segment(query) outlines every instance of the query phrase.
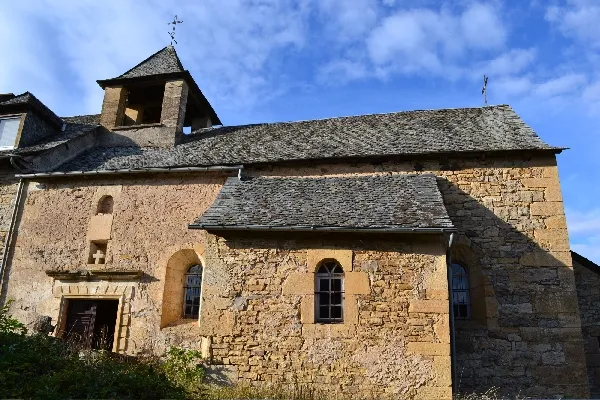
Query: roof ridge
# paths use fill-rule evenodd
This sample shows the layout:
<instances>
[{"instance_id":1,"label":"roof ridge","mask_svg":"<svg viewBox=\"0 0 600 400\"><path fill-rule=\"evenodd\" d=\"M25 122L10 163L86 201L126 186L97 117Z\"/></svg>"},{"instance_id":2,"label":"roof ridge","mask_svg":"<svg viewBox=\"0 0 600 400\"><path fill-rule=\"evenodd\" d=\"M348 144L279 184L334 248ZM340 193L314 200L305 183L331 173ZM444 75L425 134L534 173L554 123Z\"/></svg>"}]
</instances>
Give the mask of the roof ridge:
<instances>
[{"instance_id":1,"label":"roof ridge","mask_svg":"<svg viewBox=\"0 0 600 400\"><path fill-rule=\"evenodd\" d=\"M427 112L437 112L450 111L496 109L508 109L514 112L514 110L509 104L499 104L479 107L461 107L451 108L429 109L406 110L383 113L359 114L333 117L329 117L303 120L283 121L256 123L236 125L223 125L218 127L202 128L191 132L191 135L196 134L205 133L222 129L244 127L270 125L294 124L299 123L320 121L339 120L362 117L395 115L402 114L407 114Z\"/></svg>"}]
</instances>

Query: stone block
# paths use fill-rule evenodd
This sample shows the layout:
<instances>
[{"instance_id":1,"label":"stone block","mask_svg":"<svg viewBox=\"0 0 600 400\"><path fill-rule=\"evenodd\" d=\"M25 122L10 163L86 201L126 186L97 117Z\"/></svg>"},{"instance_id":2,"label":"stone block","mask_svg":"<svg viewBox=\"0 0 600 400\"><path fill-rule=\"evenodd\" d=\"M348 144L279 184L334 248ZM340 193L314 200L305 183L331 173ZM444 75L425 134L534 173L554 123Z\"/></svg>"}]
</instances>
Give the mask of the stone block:
<instances>
[{"instance_id":1,"label":"stone block","mask_svg":"<svg viewBox=\"0 0 600 400\"><path fill-rule=\"evenodd\" d=\"M352 262L353 254L352 250L334 249L307 249L307 260L308 270L311 272L316 272L317 267L320 262L326 259L334 259L339 262L343 269L347 273L353 271L353 266Z\"/></svg>"},{"instance_id":2,"label":"stone block","mask_svg":"<svg viewBox=\"0 0 600 400\"><path fill-rule=\"evenodd\" d=\"M549 241L557 244L557 245L563 242L568 242L568 235L566 227L565 229L534 229L534 237L539 240Z\"/></svg>"},{"instance_id":3,"label":"stone block","mask_svg":"<svg viewBox=\"0 0 600 400\"><path fill-rule=\"evenodd\" d=\"M178 131L182 131L183 126L188 94L188 86L186 82L182 80L176 80L174 81L168 81L165 85L162 107L161 118L161 124L167 127L175 127Z\"/></svg>"},{"instance_id":4,"label":"stone block","mask_svg":"<svg viewBox=\"0 0 600 400\"><path fill-rule=\"evenodd\" d=\"M315 288L315 273L291 273L287 278L282 287L282 295L303 295L314 294Z\"/></svg>"},{"instance_id":5,"label":"stone block","mask_svg":"<svg viewBox=\"0 0 600 400\"><path fill-rule=\"evenodd\" d=\"M370 294L370 287L368 274L364 272L346 272L344 277L345 293L352 295L358 294L363 295Z\"/></svg>"},{"instance_id":6,"label":"stone block","mask_svg":"<svg viewBox=\"0 0 600 400\"><path fill-rule=\"evenodd\" d=\"M416 397L415 395L414 400L430 400L434 399L439 400L452 400L452 390L451 386L443 387L436 387L424 386L417 389Z\"/></svg>"},{"instance_id":7,"label":"stone block","mask_svg":"<svg viewBox=\"0 0 600 400\"><path fill-rule=\"evenodd\" d=\"M89 241L103 241L111 239L111 235L113 219L113 214L99 214L91 217L88 227L87 237Z\"/></svg>"},{"instance_id":8,"label":"stone block","mask_svg":"<svg viewBox=\"0 0 600 400\"><path fill-rule=\"evenodd\" d=\"M315 321L314 313L315 309L315 305L314 303L315 299L315 295L307 295L302 297L301 304L301 310L300 314L301 318L301 322L304 324L313 324Z\"/></svg>"},{"instance_id":9,"label":"stone block","mask_svg":"<svg viewBox=\"0 0 600 400\"><path fill-rule=\"evenodd\" d=\"M128 90L122 87L117 86L115 87L106 87L104 91L104 97L100 119L100 124L109 129L111 129L122 124Z\"/></svg>"},{"instance_id":10,"label":"stone block","mask_svg":"<svg viewBox=\"0 0 600 400\"><path fill-rule=\"evenodd\" d=\"M521 180L521 181L526 188L546 188L557 185L557 180L552 178L526 178Z\"/></svg>"},{"instance_id":11,"label":"stone block","mask_svg":"<svg viewBox=\"0 0 600 400\"><path fill-rule=\"evenodd\" d=\"M448 291L446 290L436 290L426 289L425 294L426 298L432 300L448 300Z\"/></svg>"},{"instance_id":12,"label":"stone block","mask_svg":"<svg viewBox=\"0 0 600 400\"><path fill-rule=\"evenodd\" d=\"M530 207L530 211L532 216L549 216L564 215L564 208L562 202L533 202Z\"/></svg>"},{"instance_id":13,"label":"stone block","mask_svg":"<svg viewBox=\"0 0 600 400\"><path fill-rule=\"evenodd\" d=\"M408 342L407 345L407 352L411 354L421 355L442 356L450 356L450 343L441 343L419 342Z\"/></svg>"},{"instance_id":14,"label":"stone block","mask_svg":"<svg viewBox=\"0 0 600 400\"><path fill-rule=\"evenodd\" d=\"M537 250L523 254L520 258L520 263L524 266L536 266L557 267L570 266L572 263L570 251L556 251L552 252Z\"/></svg>"},{"instance_id":15,"label":"stone block","mask_svg":"<svg viewBox=\"0 0 600 400\"><path fill-rule=\"evenodd\" d=\"M358 302L355 296L351 295L346 295L344 302L344 324L349 324L358 325L358 318L359 314L358 309Z\"/></svg>"},{"instance_id":16,"label":"stone block","mask_svg":"<svg viewBox=\"0 0 600 400\"><path fill-rule=\"evenodd\" d=\"M557 215L555 216L551 216L547 217L544 221L546 228L553 229L566 229L567 225L566 224L566 217L563 215Z\"/></svg>"},{"instance_id":17,"label":"stone block","mask_svg":"<svg viewBox=\"0 0 600 400\"><path fill-rule=\"evenodd\" d=\"M546 188L544 194L544 199L545 201L554 202L562 202L563 200L560 186L558 184L554 185L553 185Z\"/></svg>"},{"instance_id":18,"label":"stone block","mask_svg":"<svg viewBox=\"0 0 600 400\"><path fill-rule=\"evenodd\" d=\"M434 383L438 386L445 387L452 385L451 357L447 356L434 356L433 370L435 377Z\"/></svg>"},{"instance_id":19,"label":"stone block","mask_svg":"<svg viewBox=\"0 0 600 400\"><path fill-rule=\"evenodd\" d=\"M438 319L438 321L434 323L434 331L438 340L442 343L450 343L450 332L449 315L444 315Z\"/></svg>"},{"instance_id":20,"label":"stone block","mask_svg":"<svg viewBox=\"0 0 600 400\"><path fill-rule=\"evenodd\" d=\"M409 312L427 313L448 314L449 312L449 302L446 300L415 300L410 303L409 308Z\"/></svg>"}]
</instances>

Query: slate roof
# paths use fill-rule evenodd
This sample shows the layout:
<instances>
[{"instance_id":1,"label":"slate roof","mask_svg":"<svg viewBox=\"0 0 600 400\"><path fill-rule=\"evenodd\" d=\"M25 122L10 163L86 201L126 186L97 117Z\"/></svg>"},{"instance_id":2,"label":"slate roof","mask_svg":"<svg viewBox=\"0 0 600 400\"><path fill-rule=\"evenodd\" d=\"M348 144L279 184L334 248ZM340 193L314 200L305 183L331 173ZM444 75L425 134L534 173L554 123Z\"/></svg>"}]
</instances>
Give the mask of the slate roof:
<instances>
[{"instance_id":1,"label":"slate roof","mask_svg":"<svg viewBox=\"0 0 600 400\"><path fill-rule=\"evenodd\" d=\"M30 92L26 92L4 101L0 102L0 111L4 109L8 111L13 110L18 112L22 112L23 107L32 108L37 111L38 114L45 118L56 126L61 128L62 120L58 116Z\"/></svg>"},{"instance_id":2,"label":"slate roof","mask_svg":"<svg viewBox=\"0 0 600 400\"><path fill-rule=\"evenodd\" d=\"M187 137L185 143L166 149L125 147L119 148L95 148L61 167L63 171L85 171L115 169L139 169L148 168L272 163L285 161L418 155L426 154L531 150L561 150L545 143L519 117L509 105L489 106L490 107L415 111L334 118L319 120L224 127L200 130Z\"/></svg>"},{"instance_id":3,"label":"slate roof","mask_svg":"<svg viewBox=\"0 0 600 400\"><path fill-rule=\"evenodd\" d=\"M35 144L30 146L0 151L0 156L3 156L13 154L22 156L36 153L53 148L79 137L85 135L99 127L99 115L84 115L86 116L66 117L60 119L65 122L65 129L54 135L44 137L44 138Z\"/></svg>"},{"instance_id":4,"label":"slate roof","mask_svg":"<svg viewBox=\"0 0 600 400\"><path fill-rule=\"evenodd\" d=\"M340 230L349 229L405 231L415 229L454 229L443 203L442 197L438 189L435 176L430 174L414 175L392 175L351 177L287 178L275 178L261 177L242 182L237 178L228 178L212 206L189 227L211 230L218 229L273 229Z\"/></svg>"}]
</instances>

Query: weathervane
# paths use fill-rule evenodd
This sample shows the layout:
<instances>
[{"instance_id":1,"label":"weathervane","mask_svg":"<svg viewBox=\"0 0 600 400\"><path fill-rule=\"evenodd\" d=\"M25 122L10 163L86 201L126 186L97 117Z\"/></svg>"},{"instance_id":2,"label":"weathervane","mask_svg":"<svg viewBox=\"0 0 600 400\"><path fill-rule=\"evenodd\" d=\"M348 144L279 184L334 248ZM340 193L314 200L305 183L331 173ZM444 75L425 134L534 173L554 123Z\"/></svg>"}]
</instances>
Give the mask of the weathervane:
<instances>
[{"instance_id":1,"label":"weathervane","mask_svg":"<svg viewBox=\"0 0 600 400\"><path fill-rule=\"evenodd\" d=\"M179 24L183 23L184 22L177 19L177 15L175 15L174 20L171 22L167 24L169 25L173 25L172 30L172 31L167 33L171 36L171 45L173 45L173 41L176 45L177 43L177 41L175 39L175 35L176 25Z\"/></svg>"},{"instance_id":2,"label":"weathervane","mask_svg":"<svg viewBox=\"0 0 600 400\"><path fill-rule=\"evenodd\" d=\"M488 78L484 73L484 77L483 84L482 93L484 97L484 105L487 105L487 88Z\"/></svg>"}]
</instances>

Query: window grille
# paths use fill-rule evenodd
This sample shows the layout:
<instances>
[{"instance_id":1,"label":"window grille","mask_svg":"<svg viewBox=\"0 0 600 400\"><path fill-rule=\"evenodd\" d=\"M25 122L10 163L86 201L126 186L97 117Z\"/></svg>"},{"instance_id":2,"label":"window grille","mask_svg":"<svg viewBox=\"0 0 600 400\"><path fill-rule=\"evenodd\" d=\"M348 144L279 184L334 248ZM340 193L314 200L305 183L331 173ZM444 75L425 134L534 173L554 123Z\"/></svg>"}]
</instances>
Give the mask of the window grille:
<instances>
[{"instance_id":1,"label":"window grille","mask_svg":"<svg viewBox=\"0 0 600 400\"><path fill-rule=\"evenodd\" d=\"M317 322L326 323L343 323L343 317L344 283L344 273L340 264L333 259L322 262L316 273L315 295L316 307L315 313Z\"/></svg>"},{"instance_id":2,"label":"window grille","mask_svg":"<svg viewBox=\"0 0 600 400\"><path fill-rule=\"evenodd\" d=\"M201 288L203 269L202 265L193 265L184 276L185 281L184 292L184 311L183 309L184 318L199 318L199 313L201 297Z\"/></svg>"},{"instance_id":3,"label":"window grille","mask_svg":"<svg viewBox=\"0 0 600 400\"><path fill-rule=\"evenodd\" d=\"M454 319L463 320L471 319L471 308L470 297L469 278L466 270L461 264L452 264L452 296Z\"/></svg>"}]
</instances>

